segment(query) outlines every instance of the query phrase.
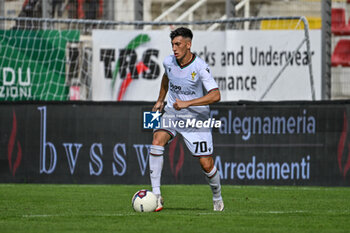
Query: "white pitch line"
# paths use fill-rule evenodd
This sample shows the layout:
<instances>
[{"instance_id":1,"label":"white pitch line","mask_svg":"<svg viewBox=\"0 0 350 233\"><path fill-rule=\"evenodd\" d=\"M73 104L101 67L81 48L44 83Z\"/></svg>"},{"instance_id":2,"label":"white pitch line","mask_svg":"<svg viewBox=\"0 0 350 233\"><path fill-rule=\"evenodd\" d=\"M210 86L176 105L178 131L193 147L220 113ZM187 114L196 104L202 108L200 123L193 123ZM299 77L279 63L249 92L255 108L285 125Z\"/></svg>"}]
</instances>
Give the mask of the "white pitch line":
<instances>
[{"instance_id":1,"label":"white pitch line","mask_svg":"<svg viewBox=\"0 0 350 233\"><path fill-rule=\"evenodd\" d=\"M256 213L263 214L286 214L301 213L306 213L306 211L298 210L294 210L296 211L266 211L258 212Z\"/></svg>"},{"instance_id":2,"label":"white pitch line","mask_svg":"<svg viewBox=\"0 0 350 233\"><path fill-rule=\"evenodd\" d=\"M332 191L342 189L342 190L345 188L341 187L326 187L310 186L306 187L308 186L254 186L254 188L265 189L282 190L288 190L286 191L295 190L313 191ZM240 187L243 188L244 188L244 186Z\"/></svg>"},{"instance_id":3,"label":"white pitch line","mask_svg":"<svg viewBox=\"0 0 350 233\"><path fill-rule=\"evenodd\" d=\"M211 213L208 212L206 213L199 213L199 215L210 215L219 214L216 212L209 212Z\"/></svg>"},{"instance_id":4,"label":"white pitch line","mask_svg":"<svg viewBox=\"0 0 350 233\"><path fill-rule=\"evenodd\" d=\"M53 215L44 214L40 215L22 215L23 218L38 218L53 217L61 217L61 215Z\"/></svg>"},{"instance_id":5,"label":"white pitch line","mask_svg":"<svg viewBox=\"0 0 350 233\"><path fill-rule=\"evenodd\" d=\"M302 213L307 213L307 211L300 210L297 210L293 211L249 211L239 212L245 214L249 213L256 214L285 214ZM214 215L219 213L217 212L209 212L205 213L199 213L199 215Z\"/></svg>"},{"instance_id":6,"label":"white pitch line","mask_svg":"<svg viewBox=\"0 0 350 233\"><path fill-rule=\"evenodd\" d=\"M66 214L58 215L42 214L40 215L22 215L23 218L39 218L56 217L65 217L80 216L84 216L101 217L110 217L127 216L131 216L136 214L134 213L128 213L126 214L95 214L83 215L85 214L80 215L76 214L78 215L71 214L73 215L64 215Z\"/></svg>"},{"instance_id":7,"label":"white pitch line","mask_svg":"<svg viewBox=\"0 0 350 233\"><path fill-rule=\"evenodd\" d=\"M304 213L313 213L313 211L296 210L292 210L290 211L259 211L251 212L247 211L248 213L261 214L287 214ZM326 210L328 211L323 211L323 213L328 214L326 213L337 214L346 214L350 213L350 210Z\"/></svg>"},{"instance_id":8,"label":"white pitch line","mask_svg":"<svg viewBox=\"0 0 350 233\"><path fill-rule=\"evenodd\" d=\"M245 189L249 190L250 188L259 189L263 189L282 190L286 190L288 191L293 190L293 191L297 190L314 191L330 191L339 190L350 189L347 187L330 187L312 186L251 186L233 185L227 185L226 188L233 189Z\"/></svg>"}]
</instances>

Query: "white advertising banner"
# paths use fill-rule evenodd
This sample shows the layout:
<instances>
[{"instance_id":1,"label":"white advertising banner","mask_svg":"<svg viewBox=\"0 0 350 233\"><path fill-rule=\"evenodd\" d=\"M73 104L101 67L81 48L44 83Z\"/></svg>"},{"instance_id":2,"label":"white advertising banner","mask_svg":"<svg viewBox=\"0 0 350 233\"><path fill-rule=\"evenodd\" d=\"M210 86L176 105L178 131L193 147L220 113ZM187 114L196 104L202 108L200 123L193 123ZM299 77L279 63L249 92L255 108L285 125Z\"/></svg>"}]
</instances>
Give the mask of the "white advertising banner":
<instances>
[{"instance_id":1,"label":"white advertising banner","mask_svg":"<svg viewBox=\"0 0 350 233\"><path fill-rule=\"evenodd\" d=\"M304 30L277 30L273 31L237 31L215 32L195 31L191 50L206 61L211 68L212 73L219 86L222 96L222 101L253 100L259 100L293 54L304 38ZM172 53L169 31L126 31L94 30L92 35L93 41L93 57L92 98L96 101L125 100L148 101L157 101L161 80L164 70L162 63L164 58ZM263 99L276 101L281 100L312 100L307 52L305 43L300 49ZM311 30L310 34L313 74L316 99L321 99L321 30Z\"/></svg>"}]
</instances>

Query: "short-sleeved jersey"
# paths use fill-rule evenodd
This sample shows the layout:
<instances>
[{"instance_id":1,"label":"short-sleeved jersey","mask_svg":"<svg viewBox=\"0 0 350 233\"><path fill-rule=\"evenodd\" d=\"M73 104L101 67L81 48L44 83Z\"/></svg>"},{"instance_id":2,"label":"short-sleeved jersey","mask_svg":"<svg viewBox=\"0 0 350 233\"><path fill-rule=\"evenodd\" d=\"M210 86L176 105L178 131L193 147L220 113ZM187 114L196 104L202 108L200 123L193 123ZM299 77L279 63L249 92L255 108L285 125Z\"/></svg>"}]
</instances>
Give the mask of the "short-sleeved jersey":
<instances>
[{"instance_id":1,"label":"short-sleeved jersey","mask_svg":"<svg viewBox=\"0 0 350 233\"><path fill-rule=\"evenodd\" d=\"M218 89L218 86L210 72L209 66L200 58L194 55L191 61L186 65L181 67L178 63L174 55L170 55L164 59L163 66L164 64L165 73L169 79L168 90L168 95L167 104L164 111L170 112L174 112L173 104L179 99L185 101L194 99L199 98L210 92L210 91ZM209 112L209 105L203 106L190 106L189 108L180 110L182 114L191 113L200 113L208 116Z\"/></svg>"}]
</instances>

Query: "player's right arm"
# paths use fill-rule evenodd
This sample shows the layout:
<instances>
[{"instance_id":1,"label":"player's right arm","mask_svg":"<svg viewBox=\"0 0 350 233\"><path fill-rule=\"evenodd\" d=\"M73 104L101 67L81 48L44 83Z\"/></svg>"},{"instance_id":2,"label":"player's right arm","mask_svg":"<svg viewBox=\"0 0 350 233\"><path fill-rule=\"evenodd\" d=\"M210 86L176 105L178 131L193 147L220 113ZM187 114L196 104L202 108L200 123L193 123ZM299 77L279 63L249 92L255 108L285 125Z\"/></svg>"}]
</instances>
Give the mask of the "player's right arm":
<instances>
[{"instance_id":1,"label":"player's right arm","mask_svg":"<svg viewBox=\"0 0 350 233\"><path fill-rule=\"evenodd\" d=\"M168 86L169 80L166 74L164 74L162 78L161 85L158 98L157 101L154 106L153 105L152 111L157 111L157 110L161 112L162 111L164 107L164 103L166 95L168 91Z\"/></svg>"}]
</instances>

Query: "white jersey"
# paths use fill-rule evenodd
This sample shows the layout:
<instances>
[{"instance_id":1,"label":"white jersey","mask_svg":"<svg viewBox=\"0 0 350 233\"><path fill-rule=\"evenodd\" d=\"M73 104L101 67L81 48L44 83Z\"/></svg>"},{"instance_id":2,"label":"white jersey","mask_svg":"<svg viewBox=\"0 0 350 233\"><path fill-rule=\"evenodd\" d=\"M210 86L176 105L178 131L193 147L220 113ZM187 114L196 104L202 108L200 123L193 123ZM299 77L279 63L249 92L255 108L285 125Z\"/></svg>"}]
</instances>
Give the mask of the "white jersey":
<instances>
[{"instance_id":1,"label":"white jersey","mask_svg":"<svg viewBox=\"0 0 350 233\"><path fill-rule=\"evenodd\" d=\"M218 89L218 86L210 72L209 66L200 58L194 55L191 61L184 66L180 66L177 61L175 55L170 55L164 59L163 65L167 76L169 80L168 89L168 95L167 104L165 108L165 112L175 112L183 114L196 114L205 115L207 118L209 114L209 105L201 106L190 106L189 108L178 111L174 111L173 105L176 101L178 99L185 101L194 99L199 98L203 96L213 90Z\"/></svg>"}]
</instances>

